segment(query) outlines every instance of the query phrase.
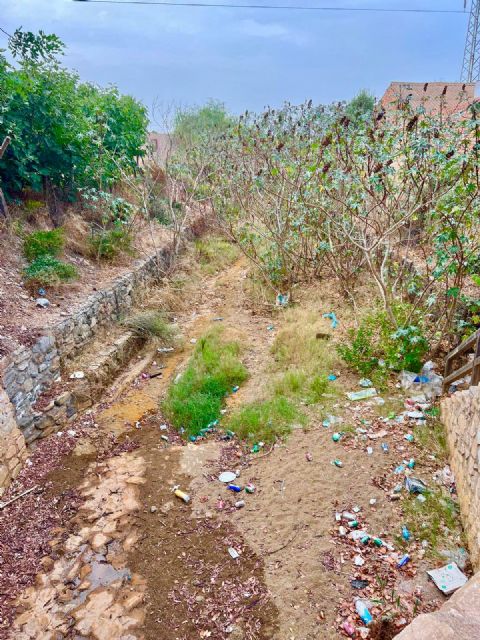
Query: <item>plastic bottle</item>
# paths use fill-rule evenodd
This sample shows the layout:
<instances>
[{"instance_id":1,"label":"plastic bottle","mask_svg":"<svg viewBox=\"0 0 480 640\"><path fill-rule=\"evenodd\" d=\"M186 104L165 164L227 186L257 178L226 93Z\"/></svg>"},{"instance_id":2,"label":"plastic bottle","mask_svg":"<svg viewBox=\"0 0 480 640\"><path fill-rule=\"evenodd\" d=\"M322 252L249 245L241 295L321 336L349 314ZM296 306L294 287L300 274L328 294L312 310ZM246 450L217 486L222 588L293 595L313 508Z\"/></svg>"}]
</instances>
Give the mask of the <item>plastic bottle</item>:
<instances>
[{"instance_id":1,"label":"plastic bottle","mask_svg":"<svg viewBox=\"0 0 480 640\"><path fill-rule=\"evenodd\" d=\"M411 537L411 535L407 527L405 526L406 525L402 526L402 537L405 541L409 541Z\"/></svg>"},{"instance_id":2,"label":"plastic bottle","mask_svg":"<svg viewBox=\"0 0 480 640\"><path fill-rule=\"evenodd\" d=\"M356 599L355 606L357 613L361 619L364 623L367 627L373 620L372 616L367 607L364 601L360 599Z\"/></svg>"},{"instance_id":3,"label":"plastic bottle","mask_svg":"<svg viewBox=\"0 0 480 640\"><path fill-rule=\"evenodd\" d=\"M228 484L227 488L232 491L237 493L242 491L242 487L238 485L232 484Z\"/></svg>"}]
</instances>

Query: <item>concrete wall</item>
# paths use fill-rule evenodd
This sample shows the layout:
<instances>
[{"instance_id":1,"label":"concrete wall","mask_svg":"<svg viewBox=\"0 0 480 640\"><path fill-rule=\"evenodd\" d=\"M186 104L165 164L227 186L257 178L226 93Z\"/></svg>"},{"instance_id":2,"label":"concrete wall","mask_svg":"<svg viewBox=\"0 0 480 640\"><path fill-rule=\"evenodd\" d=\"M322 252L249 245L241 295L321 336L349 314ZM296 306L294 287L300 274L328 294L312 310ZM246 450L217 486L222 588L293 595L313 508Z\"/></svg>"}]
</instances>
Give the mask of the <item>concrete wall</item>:
<instances>
[{"instance_id":1,"label":"concrete wall","mask_svg":"<svg viewBox=\"0 0 480 640\"><path fill-rule=\"evenodd\" d=\"M475 386L467 390L457 392L451 396L442 400L441 405L442 420L445 426L450 453L450 463L455 476L463 523L466 533L473 565L476 570L480 570L480 420L480 386Z\"/></svg>"}]
</instances>

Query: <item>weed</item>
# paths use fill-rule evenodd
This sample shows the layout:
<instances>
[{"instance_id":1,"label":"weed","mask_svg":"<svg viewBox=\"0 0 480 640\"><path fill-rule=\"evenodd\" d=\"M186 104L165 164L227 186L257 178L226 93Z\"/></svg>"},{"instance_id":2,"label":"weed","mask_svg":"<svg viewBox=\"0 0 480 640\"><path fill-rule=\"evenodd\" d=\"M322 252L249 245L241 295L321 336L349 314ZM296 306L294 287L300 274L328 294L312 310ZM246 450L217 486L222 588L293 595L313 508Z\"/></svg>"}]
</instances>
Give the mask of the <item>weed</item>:
<instances>
[{"instance_id":1,"label":"weed","mask_svg":"<svg viewBox=\"0 0 480 640\"><path fill-rule=\"evenodd\" d=\"M408 306L401 304L397 304L394 309L400 328L395 328L385 311L380 309L367 313L361 320L359 327L348 332L349 344L343 344L336 347L339 353L347 364L364 376L369 376L377 386L384 386L391 370L398 371L404 369L410 371L418 372L421 368L423 359L429 348L429 344L422 332L421 326L406 324L408 315Z\"/></svg>"},{"instance_id":2,"label":"weed","mask_svg":"<svg viewBox=\"0 0 480 640\"><path fill-rule=\"evenodd\" d=\"M434 489L426 493L426 502L420 502L413 496L409 495L403 503L403 510L405 518L405 523L415 538L429 543L430 552L434 554L438 552L439 548L451 535L458 526L458 507L451 497L440 489Z\"/></svg>"},{"instance_id":3,"label":"weed","mask_svg":"<svg viewBox=\"0 0 480 640\"><path fill-rule=\"evenodd\" d=\"M209 236L196 241L195 246L199 262L204 272L208 274L212 274L223 269L227 266L235 261L239 254L238 248L233 244L223 238L215 236Z\"/></svg>"},{"instance_id":4,"label":"weed","mask_svg":"<svg viewBox=\"0 0 480 640\"><path fill-rule=\"evenodd\" d=\"M424 425L415 427L414 432L413 431L415 439L424 452L428 452L429 455L435 455L438 462L448 463L448 452L446 436L444 425L438 420L429 419Z\"/></svg>"},{"instance_id":5,"label":"weed","mask_svg":"<svg viewBox=\"0 0 480 640\"><path fill-rule=\"evenodd\" d=\"M197 435L201 429L220 417L220 412L225 397L231 390L233 386L242 383L247 377L247 370L239 359L240 347L237 342L222 342L220 329L209 333L198 341L194 352L184 372L178 381L170 387L162 407L165 414L177 428L183 427L189 435Z\"/></svg>"},{"instance_id":6,"label":"weed","mask_svg":"<svg viewBox=\"0 0 480 640\"><path fill-rule=\"evenodd\" d=\"M23 276L25 280L31 287L44 286L56 286L61 283L70 281L74 279L78 276L77 270L73 265L61 262L55 257L48 255L44 255L36 259L27 266L23 271Z\"/></svg>"},{"instance_id":7,"label":"weed","mask_svg":"<svg viewBox=\"0 0 480 640\"><path fill-rule=\"evenodd\" d=\"M125 320L124 324L143 338L157 338L166 346L171 345L174 341L175 335L175 331L171 324L166 319L163 313L156 311L145 311Z\"/></svg>"},{"instance_id":8,"label":"weed","mask_svg":"<svg viewBox=\"0 0 480 640\"><path fill-rule=\"evenodd\" d=\"M274 441L278 438L283 438L287 436L295 423L305 425L305 416L290 401L283 397L276 397L268 400L253 402L238 409L231 417L228 423L228 428L236 433L239 438L248 440L253 443L262 441L266 443Z\"/></svg>"},{"instance_id":9,"label":"weed","mask_svg":"<svg viewBox=\"0 0 480 640\"><path fill-rule=\"evenodd\" d=\"M45 256L50 256L55 257L59 255L63 248L64 244L64 232L60 227L55 229L46 231L36 231L26 236L24 240L23 249L25 257L32 262Z\"/></svg>"},{"instance_id":10,"label":"weed","mask_svg":"<svg viewBox=\"0 0 480 640\"><path fill-rule=\"evenodd\" d=\"M96 232L90 237L89 241L92 253L97 259L109 261L113 260L123 253L131 254L133 250L132 244L133 240L132 234L128 230L120 228L115 228L108 230L103 230Z\"/></svg>"}]
</instances>

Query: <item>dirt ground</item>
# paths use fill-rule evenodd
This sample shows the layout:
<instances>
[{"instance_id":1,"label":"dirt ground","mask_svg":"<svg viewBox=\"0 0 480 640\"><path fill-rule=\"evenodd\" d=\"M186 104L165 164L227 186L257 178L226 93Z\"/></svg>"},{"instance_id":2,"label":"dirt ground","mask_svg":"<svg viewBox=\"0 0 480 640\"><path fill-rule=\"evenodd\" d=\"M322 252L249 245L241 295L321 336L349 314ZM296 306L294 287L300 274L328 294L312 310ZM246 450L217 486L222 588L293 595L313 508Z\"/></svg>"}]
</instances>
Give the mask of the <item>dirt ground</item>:
<instances>
[{"instance_id":1,"label":"dirt ground","mask_svg":"<svg viewBox=\"0 0 480 640\"><path fill-rule=\"evenodd\" d=\"M50 529L49 552L43 555L35 582L20 591L10 632L11 638L139 639L192 640L207 638L214 640L302 640L368 637L389 640L417 613L437 608L445 598L425 578L425 549L413 540L407 550L413 560L400 570L396 564L407 548L400 538L402 522L401 502L391 498L392 470L399 458L412 455L423 458L414 444L407 452L405 437L409 425L392 426L381 420L374 402L352 405L340 400L335 410L349 425L366 425L365 434L332 442L334 428L321 426L325 416L320 408L309 410L309 428L296 428L287 441L253 455L237 441L224 442L217 435L186 445L159 413L158 404L169 383L187 361L195 340L216 323L215 318L222 317L225 334L243 340L250 379L227 403L228 410L259 395L271 364L271 348L283 316L256 312L245 299L247 266L242 258L219 275L205 278L176 319L185 339L185 349L171 354L152 354L164 375L143 379L132 365L133 380L124 379L125 390L119 394L118 383L72 437L72 452L46 477L51 495L62 495L69 489L76 491L76 514ZM359 528L395 547L365 545L339 533L342 511L354 511ZM257 489L253 495L242 494L246 506L235 509L236 498L217 479L219 471L239 470L239 484L253 483ZM391 620L366 630L354 612L354 597L368 598L375 620L387 611ZM299 301L324 313L341 306L340 299L317 288ZM419 472L429 479L436 463L427 460ZM172 491L176 485L192 497L186 505ZM389 442L390 454L384 454L379 445L380 440ZM353 635L341 627L348 621L356 626ZM353 379L340 372L341 384L349 386ZM360 591L351 585L352 580L365 580ZM337 457L344 463L340 469L331 464ZM32 469L40 463L33 456Z\"/></svg>"}]
</instances>

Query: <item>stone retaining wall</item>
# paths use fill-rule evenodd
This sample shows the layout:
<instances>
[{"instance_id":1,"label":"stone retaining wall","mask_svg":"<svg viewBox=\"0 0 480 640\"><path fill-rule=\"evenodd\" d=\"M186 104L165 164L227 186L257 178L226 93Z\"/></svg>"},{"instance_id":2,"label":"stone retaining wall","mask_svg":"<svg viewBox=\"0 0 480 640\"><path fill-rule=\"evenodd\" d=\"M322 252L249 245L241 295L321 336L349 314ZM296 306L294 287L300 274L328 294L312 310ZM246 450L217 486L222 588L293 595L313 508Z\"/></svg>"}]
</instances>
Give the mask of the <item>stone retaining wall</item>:
<instances>
[{"instance_id":1,"label":"stone retaining wall","mask_svg":"<svg viewBox=\"0 0 480 640\"><path fill-rule=\"evenodd\" d=\"M63 389L51 398L46 397L72 360L93 340L100 330L104 330L124 317L149 286L153 285L171 261L173 250L171 242L155 255L137 263L134 270L116 279L111 286L90 296L80 309L44 333L31 348L21 347L0 362L0 487L6 486L17 473L25 456L25 445L56 430L73 419L77 411L91 404L98 391L100 377L110 368L102 362L93 385L83 391L83 400L70 389ZM205 230L205 221L198 217L184 234L184 238L197 236ZM115 363L129 354L133 343L130 339L118 346L119 354ZM38 404L43 399L47 400L39 409Z\"/></svg>"},{"instance_id":2,"label":"stone retaining wall","mask_svg":"<svg viewBox=\"0 0 480 640\"><path fill-rule=\"evenodd\" d=\"M480 387L476 386L464 391L459 391L441 401L442 420L445 426L450 454L450 463L455 476L463 523L467 536L472 562L476 570L480 570Z\"/></svg>"}]
</instances>

